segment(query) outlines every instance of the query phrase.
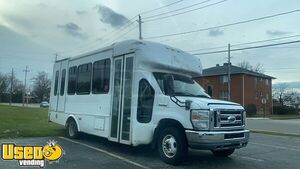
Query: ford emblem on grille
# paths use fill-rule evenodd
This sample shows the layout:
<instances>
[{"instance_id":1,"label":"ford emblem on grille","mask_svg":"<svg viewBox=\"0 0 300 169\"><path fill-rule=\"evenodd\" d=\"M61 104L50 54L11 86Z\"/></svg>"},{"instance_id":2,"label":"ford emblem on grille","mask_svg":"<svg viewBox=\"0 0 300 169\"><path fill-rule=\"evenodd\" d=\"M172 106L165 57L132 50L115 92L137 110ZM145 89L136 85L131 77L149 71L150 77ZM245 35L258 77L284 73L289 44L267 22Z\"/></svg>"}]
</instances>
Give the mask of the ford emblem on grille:
<instances>
[{"instance_id":1,"label":"ford emblem on grille","mask_svg":"<svg viewBox=\"0 0 300 169\"><path fill-rule=\"evenodd\" d=\"M234 123L236 119L236 117L234 116L230 116L227 118L230 123Z\"/></svg>"}]
</instances>

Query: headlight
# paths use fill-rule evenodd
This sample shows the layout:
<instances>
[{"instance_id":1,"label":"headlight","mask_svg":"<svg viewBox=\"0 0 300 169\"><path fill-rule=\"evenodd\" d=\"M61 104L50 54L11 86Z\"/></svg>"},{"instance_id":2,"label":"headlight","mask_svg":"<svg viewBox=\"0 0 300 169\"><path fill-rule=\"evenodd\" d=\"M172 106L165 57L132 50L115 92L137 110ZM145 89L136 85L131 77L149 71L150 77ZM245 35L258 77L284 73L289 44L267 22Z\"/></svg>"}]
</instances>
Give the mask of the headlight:
<instances>
[{"instance_id":1,"label":"headlight","mask_svg":"<svg viewBox=\"0 0 300 169\"><path fill-rule=\"evenodd\" d=\"M192 110L191 113L191 120L194 127L194 129L201 130L208 130L209 128L209 111L207 110Z\"/></svg>"}]
</instances>

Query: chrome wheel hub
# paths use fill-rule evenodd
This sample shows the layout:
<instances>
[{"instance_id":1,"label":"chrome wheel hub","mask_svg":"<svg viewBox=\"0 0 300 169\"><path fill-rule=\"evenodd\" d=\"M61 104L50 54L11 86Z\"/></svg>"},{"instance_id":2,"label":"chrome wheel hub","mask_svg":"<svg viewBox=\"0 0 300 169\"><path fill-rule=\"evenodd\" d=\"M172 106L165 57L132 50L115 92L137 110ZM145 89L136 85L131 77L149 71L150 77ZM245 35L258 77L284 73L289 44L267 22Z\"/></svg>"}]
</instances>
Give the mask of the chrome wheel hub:
<instances>
[{"instance_id":1,"label":"chrome wheel hub","mask_svg":"<svg viewBox=\"0 0 300 169\"><path fill-rule=\"evenodd\" d=\"M177 145L175 137L171 135L166 135L163 139L162 146L164 154L169 158L173 158L176 154L177 150Z\"/></svg>"}]
</instances>

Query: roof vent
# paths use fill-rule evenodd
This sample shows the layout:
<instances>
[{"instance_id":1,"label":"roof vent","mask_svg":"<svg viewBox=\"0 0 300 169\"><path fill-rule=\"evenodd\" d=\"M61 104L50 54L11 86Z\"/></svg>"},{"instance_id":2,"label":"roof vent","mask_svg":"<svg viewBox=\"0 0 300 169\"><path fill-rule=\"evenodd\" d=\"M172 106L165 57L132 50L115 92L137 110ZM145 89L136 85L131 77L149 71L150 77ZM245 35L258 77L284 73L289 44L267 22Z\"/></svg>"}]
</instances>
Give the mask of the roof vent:
<instances>
[{"instance_id":1,"label":"roof vent","mask_svg":"<svg viewBox=\"0 0 300 169\"><path fill-rule=\"evenodd\" d=\"M217 64L216 63L216 67L219 67L221 65Z\"/></svg>"}]
</instances>

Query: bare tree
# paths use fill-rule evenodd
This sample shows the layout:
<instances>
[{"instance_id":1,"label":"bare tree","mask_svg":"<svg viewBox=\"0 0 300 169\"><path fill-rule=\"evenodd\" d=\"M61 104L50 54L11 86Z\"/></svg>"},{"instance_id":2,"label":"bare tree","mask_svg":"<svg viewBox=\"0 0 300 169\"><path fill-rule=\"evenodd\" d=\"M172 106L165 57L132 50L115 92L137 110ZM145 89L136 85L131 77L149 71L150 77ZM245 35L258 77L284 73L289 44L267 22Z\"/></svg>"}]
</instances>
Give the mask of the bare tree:
<instances>
[{"instance_id":1,"label":"bare tree","mask_svg":"<svg viewBox=\"0 0 300 169\"><path fill-rule=\"evenodd\" d=\"M263 66L263 64L259 63L254 66L253 66L247 61L243 61L237 64L237 65L242 68L252 71L260 73L264 73L265 72Z\"/></svg>"},{"instance_id":2,"label":"bare tree","mask_svg":"<svg viewBox=\"0 0 300 169\"><path fill-rule=\"evenodd\" d=\"M273 98L277 98L279 103L282 105L284 105L284 97L287 92L288 85L285 83L281 83L277 85L278 86L273 88L273 93L272 91Z\"/></svg>"},{"instance_id":3,"label":"bare tree","mask_svg":"<svg viewBox=\"0 0 300 169\"><path fill-rule=\"evenodd\" d=\"M9 86L9 79L7 75L4 75L0 73L0 103L2 100L2 98L5 93L7 93Z\"/></svg>"},{"instance_id":4,"label":"bare tree","mask_svg":"<svg viewBox=\"0 0 300 169\"><path fill-rule=\"evenodd\" d=\"M34 82L33 87L33 94L37 99L38 102L40 102L44 100L48 100L49 99L50 91L51 81L48 77L48 74L45 72L38 72L38 73L33 79Z\"/></svg>"}]
</instances>

